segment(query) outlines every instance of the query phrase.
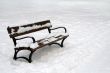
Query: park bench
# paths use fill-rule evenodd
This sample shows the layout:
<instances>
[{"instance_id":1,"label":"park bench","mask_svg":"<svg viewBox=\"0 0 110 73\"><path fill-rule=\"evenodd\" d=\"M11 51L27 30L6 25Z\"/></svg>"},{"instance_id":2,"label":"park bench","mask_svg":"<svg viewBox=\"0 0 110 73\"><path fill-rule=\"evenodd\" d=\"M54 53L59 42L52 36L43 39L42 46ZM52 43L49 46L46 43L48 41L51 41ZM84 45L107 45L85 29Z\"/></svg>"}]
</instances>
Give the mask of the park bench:
<instances>
[{"instance_id":1,"label":"park bench","mask_svg":"<svg viewBox=\"0 0 110 73\"><path fill-rule=\"evenodd\" d=\"M38 49L48 45L56 44L60 46L61 47L63 47L63 43L65 39L69 36L67 33L67 31L65 27L61 27L53 28L52 27L50 20L44 20L46 21L42 21L38 22L25 25L10 27L8 25L7 30L9 34L10 38L12 38L12 39L14 43L15 48L14 49L15 51L13 59L15 60L19 58L22 58L26 60L30 63L32 62L32 54ZM22 36L24 35L38 31L42 30L47 29L49 33L49 36L52 32L52 30L59 29L59 28L63 28L65 32L63 33L59 33L52 35L48 37L37 40L34 40L36 39L32 36ZM30 53L28 58L23 56L17 57L18 52L22 50L29 50L30 52ZM24 40L27 39L29 40L28 43L28 44L24 42L22 44L22 41L26 41ZM56 41L61 41L61 43L59 43ZM31 39L31 41L30 41L29 39ZM22 37L19 37L20 36ZM21 43L21 46L20 44Z\"/></svg>"}]
</instances>

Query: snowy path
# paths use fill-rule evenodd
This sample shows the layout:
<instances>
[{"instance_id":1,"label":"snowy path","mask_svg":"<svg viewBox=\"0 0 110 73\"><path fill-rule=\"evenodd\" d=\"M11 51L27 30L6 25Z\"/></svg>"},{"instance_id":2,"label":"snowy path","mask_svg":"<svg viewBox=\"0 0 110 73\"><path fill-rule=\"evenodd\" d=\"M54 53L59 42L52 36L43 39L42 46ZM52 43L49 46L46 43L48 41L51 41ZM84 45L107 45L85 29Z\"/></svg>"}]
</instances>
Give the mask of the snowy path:
<instances>
[{"instance_id":1,"label":"snowy path","mask_svg":"<svg viewBox=\"0 0 110 73\"><path fill-rule=\"evenodd\" d=\"M43 5L36 5L34 2L30 3L29 1L29 6L24 5L24 6L17 5L13 3L11 8L10 4L12 3L9 3L9 7L4 5L0 7L1 8L0 21L1 25L0 26L0 49L1 47L0 54L0 72L3 73L109 73L110 71L110 44L110 17L109 13L110 13L109 3L99 2L75 2L77 3L71 2L60 2L56 4L50 4L42 6ZM33 56L33 62L30 64L24 61L25 60L20 60L14 61L12 58L14 50L13 49L13 44L11 39L10 39L6 30L7 26L19 25L22 24L29 23L42 20L46 20L44 19L49 19L51 20L54 27L61 26L63 26L67 27L69 35L70 35L68 39L64 42L65 47L63 48L54 45L50 47L45 47L35 52ZM28 7L28 9L25 8Z\"/></svg>"}]
</instances>

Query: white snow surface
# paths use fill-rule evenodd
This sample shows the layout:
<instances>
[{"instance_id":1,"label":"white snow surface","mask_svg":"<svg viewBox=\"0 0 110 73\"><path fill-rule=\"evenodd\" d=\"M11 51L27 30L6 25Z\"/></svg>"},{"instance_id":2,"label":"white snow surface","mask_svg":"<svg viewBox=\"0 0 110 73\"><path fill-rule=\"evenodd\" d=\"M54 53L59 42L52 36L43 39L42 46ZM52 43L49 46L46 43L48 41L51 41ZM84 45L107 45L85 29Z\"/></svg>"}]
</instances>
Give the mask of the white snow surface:
<instances>
[{"instance_id":1,"label":"white snow surface","mask_svg":"<svg viewBox=\"0 0 110 73\"><path fill-rule=\"evenodd\" d=\"M30 48L37 48L39 46L37 42L33 43L30 45Z\"/></svg>"},{"instance_id":2,"label":"white snow surface","mask_svg":"<svg viewBox=\"0 0 110 73\"><path fill-rule=\"evenodd\" d=\"M16 46L14 47L24 47L37 48L39 46L37 42L33 43L33 42L32 38L24 38L26 39L17 40Z\"/></svg>"},{"instance_id":3,"label":"white snow surface","mask_svg":"<svg viewBox=\"0 0 110 73\"><path fill-rule=\"evenodd\" d=\"M0 73L110 73L110 5L109 0L69 0L45 0L47 1L41 0L10 0L12 1L6 0L1 0L0 3L0 54ZM17 60L18 61L13 60L14 47L12 39L10 39L7 30L7 26L13 26L18 25L35 22L43 20L48 20L46 19L50 19L52 23L53 27L61 26L65 26L67 28L69 35L69 37L65 40L63 49L62 47L61 49L58 45L47 46L43 48L38 50L34 53L32 58L33 62L32 63L28 63L27 61L21 59ZM30 34L36 37L46 37L42 35L48 34L47 33L47 31L43 33L40 33L38 36L36 33ZM28 51L23 51L18 54L18 55L29 56L26 54L30 53Z\"/></svg>"}]
</instances>

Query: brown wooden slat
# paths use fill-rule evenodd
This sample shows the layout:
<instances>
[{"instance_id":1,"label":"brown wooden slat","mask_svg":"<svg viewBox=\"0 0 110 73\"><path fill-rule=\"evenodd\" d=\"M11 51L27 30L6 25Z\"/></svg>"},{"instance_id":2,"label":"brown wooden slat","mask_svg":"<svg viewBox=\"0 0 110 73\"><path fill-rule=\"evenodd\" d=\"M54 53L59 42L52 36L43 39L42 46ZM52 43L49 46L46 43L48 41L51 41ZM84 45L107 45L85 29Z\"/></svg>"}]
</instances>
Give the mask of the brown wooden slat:
<instances>
[{"instance_id":1,"label":"brown wooden slat","mask_svg":"<svg viewBox=\"0 0 110 73\"><path fill-rule=\"evenodd\" d=\"M25 32L17 33L17 31L18 31L20 27L25 27L23 28L30 27L31 27L35 25L38 26L36 25L41 25L41 26L46 24L51 22L49 21L51 20L44 20L46 21L42 21L38 22L25 25L20 26L8 27L7 30L10 35L11 38L14 37L27 34L30 33L44 29L46 29L52 27L52 25L48 27L43 27L36 29L29 30ZM14 34L12 34L12 29L14 32Z\"/></svg>"},{"instance_id":2,"label":"brown wooden slat","mask_svg":"<svg viewBox=\"0 0 110 73\"><path fill-rule=\"evenodd\" d=\"M44 28L35 29L24 32L19 33L11 34L10 35L11 38L23 35L31 33L37 31L42 30L47 28L49 27L42 27Z\"/></svg>"}]
</instances>

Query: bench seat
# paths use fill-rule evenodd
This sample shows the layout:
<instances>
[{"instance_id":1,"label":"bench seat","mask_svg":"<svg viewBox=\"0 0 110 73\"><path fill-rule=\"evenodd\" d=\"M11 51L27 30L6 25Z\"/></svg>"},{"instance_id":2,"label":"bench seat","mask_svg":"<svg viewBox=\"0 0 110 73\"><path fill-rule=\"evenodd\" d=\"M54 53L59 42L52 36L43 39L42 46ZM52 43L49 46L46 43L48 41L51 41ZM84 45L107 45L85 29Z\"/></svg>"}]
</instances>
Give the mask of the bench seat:
<instances>
[{"instance_id":1,"label":"bench seat","mask_svg":"<svg viewBox=\"0 0 110 73\"><path fill-rule=\"evenodd\" d=\"M17 48L22 47L29 47L33 49L37 49L43 47L41 46L49 45L54 42L54 44L57 40L58 41L63 38L69 36L68 33L58 33L60 34L57 33L55 34L50 34L45 38L38 40L33 43L32 40L33 39L28 38L21 40L17 43L15 47ZM29 42L24 42L27 41ZM23 41L23 42L22 43L22 41Z\"/></svg>"}]
</instances>

